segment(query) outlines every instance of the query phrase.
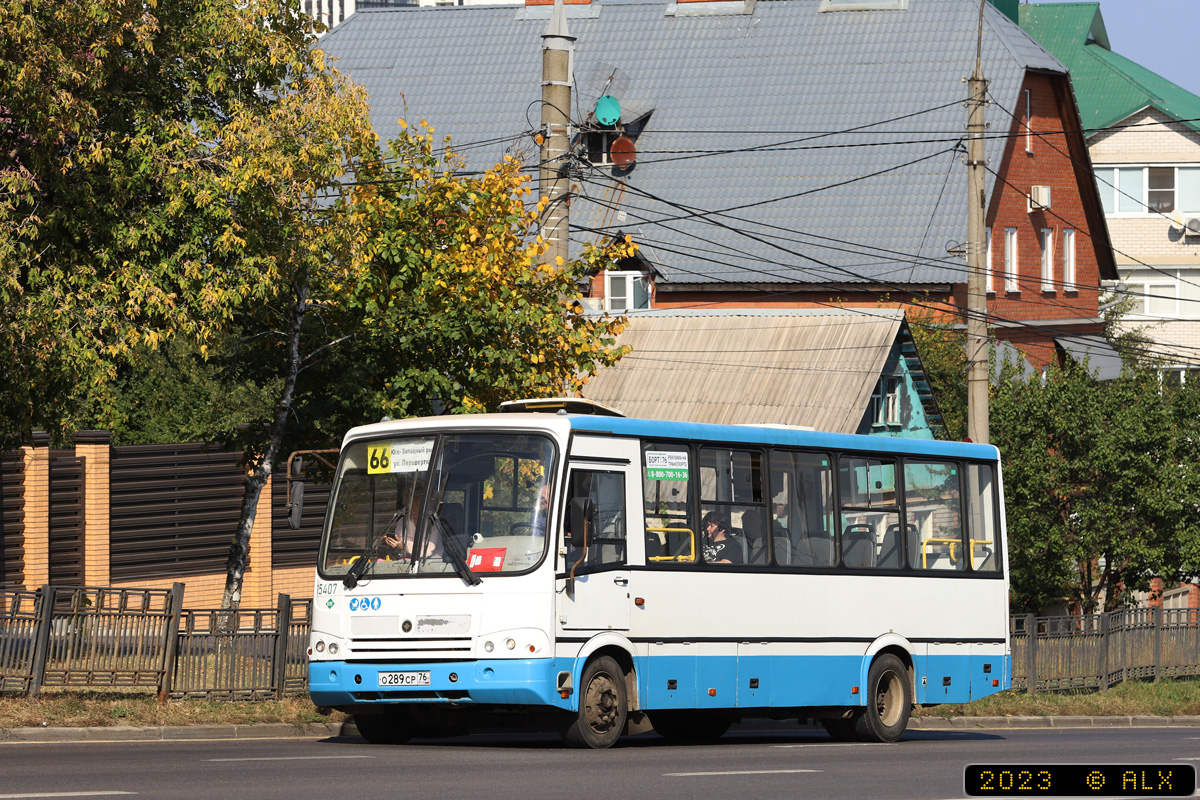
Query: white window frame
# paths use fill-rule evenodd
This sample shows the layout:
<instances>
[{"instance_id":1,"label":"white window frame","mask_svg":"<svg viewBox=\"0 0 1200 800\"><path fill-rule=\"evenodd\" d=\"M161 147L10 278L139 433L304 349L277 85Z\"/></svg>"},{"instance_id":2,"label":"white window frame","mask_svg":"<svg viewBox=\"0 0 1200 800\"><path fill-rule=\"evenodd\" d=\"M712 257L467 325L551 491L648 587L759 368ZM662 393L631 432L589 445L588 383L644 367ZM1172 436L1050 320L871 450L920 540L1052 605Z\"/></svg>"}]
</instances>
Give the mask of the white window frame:
<instances>
[{"instance_id":1,"label":"white window frame","mask_svg":"<svg viewBox=\"0 0 1200 800\"><path fill-rule=\"evenodd\" d=\"M1112 211L1105 211L1106 217L1129 218L1155 218L1178 214L1189 217L1200 214L1200 208L1184 208L1181 202L1182 170L1196 170L1200 173L1200 164L1173 164L1150 163L1146 164L1097 164L1094 168L1096 172L1097 186L1102 195L1112 192ZM1151 210L1149 203L1150 195L1150 172L1151 168L1174 168L1174 181L1173 185L1174 201L1172 210L1162 212ZM1137 172L1141 171L1141 197L1133 197L1120 191L1120 176L1122 172ZM1132 199L1141 207L1137 211L1121 210L1121 198ZM1111 185L1102 185L1098 175L1101 170L1111 170L1113 174Z\"/></svg>"},{"instance_id":2,"label":"white window frame","mask_svg":"<svg viewBox=\"0 0 1200 800\"><path fill-rule=\"evenodd\" d=\"M1019 292L1020 288L1018 279L1019 259L1019 246L1018 229L1014 227L1005 227L1004 279L1005 292Z\"/></svg>"},{"instance_id":3,"label":"white window frame","mask_svg":"<svg viewBox=\"0 0 1200 800\"><path fill-rule=\"evenodd\" d=\"M1143 308L1139 311L1133 310L1129 312L1129 317L1136 319L1167 319L1180 318L1179 309L1180 305L1178 280L1168 280L1140 279L1136 281L1121 281L1127 295L1138 295L1141 299ZM1152 312L1150 306L1152 298L1159 301L1174 300L1174 311L1169 313Z\"/></svg>"},{"instance_id":4,"label":"white window frame","mask_svg":"<svg viewBox=\"0 0 1200 800\"><path fill-rule=\"evenodd\" d=\"M986 284L986 292L989 294L995 294L994 281L993 254L992 241L992 227L986 227L986 264L985 268Z\"/></svg>"},{"instance_id":5,"label":"white window frame","mask_svg":"<svg viewBox=\"0 0 1200 800\"><path fill-rule=\"evenodd\" d=\"M652 304L650 286L646 274L639 271L623 271L614 270L605 272L604 287L605 294L604 299L604 311L616 311L622 313L633 310L641 310L632 305L634 301L634 280L646 280L646 309L650 308ZM614 308L612 304L613 295L612 288L614 279L620 280L624 283L625 291L623 297L625 301L625 306L621 308Z\"/></svg>"},{"instance_id":6,"label":"white window frame","mask_svg":"<svg viewBox=\"0 0 1200 800\"><path fill-rule=\"evenodd\" d=\"M1032 112L1031 89L1027 88L1024 90L1025 110L1026 144L1026 153L1033 153Z\"/></svg>"},{"instance_id":7,"label":"white window frame","mask_svg":"<svg viewBox=\"0 0 1200 800\"><path fill-rule=\"evenodd\" d=\"M1070 292L1077 291L1076 280L1076 230L1067 228L1063 230L1062 261L1062 287L1064 291Z\"/></svg>"},{"instance_id":8,"label":"white window frame","mask_svg":"<svg viewBox=\"0 0 1200 800\"><path fill-rule=\"evenodd\" d=\"M896 426L901 424L900 415L900 392L904 382L902 376L884 375L879 380L872 398L872 418L874 426Z\"/></svg>"},{"instance_id":9,"label":"white window frame","mask_svg":"<svg viewBox=\"0 0 1200 800\"><path fill-rule=\"evenodd\" d=\"M1056 288L1054 282L1053 268L1054 264L1054 228L1040 228L1039 233L1039 241L1041 265L1041 288L1043 292L1054 292Z\"/></svg>"}]
</instances>

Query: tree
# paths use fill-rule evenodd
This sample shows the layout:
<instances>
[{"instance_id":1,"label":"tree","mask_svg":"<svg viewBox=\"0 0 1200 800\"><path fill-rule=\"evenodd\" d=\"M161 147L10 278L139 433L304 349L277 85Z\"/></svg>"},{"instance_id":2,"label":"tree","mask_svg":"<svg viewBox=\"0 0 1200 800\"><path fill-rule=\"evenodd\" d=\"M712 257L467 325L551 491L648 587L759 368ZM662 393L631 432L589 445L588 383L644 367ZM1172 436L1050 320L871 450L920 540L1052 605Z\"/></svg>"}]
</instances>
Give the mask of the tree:
<instances>
[{"instance_id":1,"label":"tree","mask_svg":"<svg viewBox=\"0 0 1200 800\"><path fill-rule=\"evenodd\" d=\"M138 349L152 350L173 336L189 337L205 349L244 303L269 303L298 262L327 261L330 249L347 244L335 214L315 215L327 203L316 198L342 193L340 178L347 164L375 145L362 92L324 66L321 51L310 49L311 23L292 0L34 0L0 5L0 179L0 310L7 321L0 336L0 372L5 377L0 412L10 439L39 426L60 434L111 411L111 381L124 361Z\"/></svg>"},{"instance_id":2,"label":"tree","mask_svg":"<svg viewBox=\"0 0 1200 800\"><path fill-rule=\"evenodd\" d=\"M1129 589L1148 590L1151 577L1182 580L1200 571L1200 519L1198 515L1197 438L1200 433L1200 392L1190 387L1164 399L1155 373L1128 369L1117 381L1096 382L1081 365L1071 365L1023 380L1011 377L999 383L991 408L992 441L1000 448L1004 467L1014 607L1033 611L1064 595L1086 610L1118 608Z\"/></svg>"},{"instance_id":3,"label":"tree","mask_svg":"<svg viewBox=\"0 0 1200 800\"><path fill-rule=\"evenodd\" d=\"M927 378L942 415L945 439L962 440L967 434L967 382L966 337L964 330L954 328L953 322L945 319L929 308L909 307L906 311L911 332Z\"/></svg>"},{"instance_id":4,"label":"tree","mask_svg":"<svg viewBox=\"0 0 1200 800\"><path fill-rule=\"evenodd\" d=\"M539 209L525 207L531 190L520 159L512 155L481 174L469 173L446 139L436 151L433 129L423 122L389 143L386 154L359 161L349 207L364 243L351 258L310 270L289 285L288 303L244 307L237 317L240 327L265 334L246 342L246 359L259 365L254 374L275 377L283 387L273 418L248 430L246 444L255 455L247 480L241 520L231 551L223 608L237 607L258 496L278 457L294 445L339 437L348 426L376 421L382 413L394 417L493 410L505 399L575 394L595 371L616 361L626 350L614 343L624 321L585 314L576 282L634 253L630 239L584 250L578 258L560 265L541 262L547 248L536 232Z\"/></svg>"}]
</instances>

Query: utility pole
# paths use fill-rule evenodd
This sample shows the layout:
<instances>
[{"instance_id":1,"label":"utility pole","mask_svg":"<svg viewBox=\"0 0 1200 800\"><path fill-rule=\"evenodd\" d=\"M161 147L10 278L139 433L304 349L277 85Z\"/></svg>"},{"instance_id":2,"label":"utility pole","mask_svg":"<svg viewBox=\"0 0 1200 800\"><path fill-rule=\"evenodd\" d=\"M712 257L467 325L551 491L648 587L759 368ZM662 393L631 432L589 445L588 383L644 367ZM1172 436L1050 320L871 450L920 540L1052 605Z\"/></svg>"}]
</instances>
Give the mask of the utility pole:
<instances>
[{"instance_id":1,"label":"utility pole","mask_svg":"<svg viewBox=\"0 0 1200 800\"><path fill-rule=\"evenodd\" d=\"M968 378L968 435L971 441L985 444L989 442L989 353L987 335L985 177L985 118L986 84L983 75L981 57L983 5L988 0L981 0L976 62L969 82L967 164L968 168L968 228L967 343Z\"/></svg>"},{"instance_id":2,"label":"utility pole","mask_svg":"<svg viewBox=\"0 0 1200 800\"><path fill-rule=\"evenodd\" d=\"M546 263L555 265L568 260L569 208L569 166L571 93L574 39L568 32L565 9L562 0L555 0L551 17L543 39L541 129L539 185L539 200L541 204L541 235L547 244Z\"/></svg>"}]
</instances>

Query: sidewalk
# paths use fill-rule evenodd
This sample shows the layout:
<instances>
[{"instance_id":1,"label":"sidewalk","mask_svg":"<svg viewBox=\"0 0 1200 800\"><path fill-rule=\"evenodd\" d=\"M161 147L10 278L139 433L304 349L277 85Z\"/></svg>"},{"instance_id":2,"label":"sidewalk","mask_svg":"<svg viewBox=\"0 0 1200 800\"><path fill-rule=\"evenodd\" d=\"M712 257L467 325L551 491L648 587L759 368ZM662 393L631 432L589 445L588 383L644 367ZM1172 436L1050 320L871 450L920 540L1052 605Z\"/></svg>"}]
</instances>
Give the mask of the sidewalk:
<instances>
[{"instance_id":1,"label":"sidewalk","mask_svg":"<svg viewBox=\"0 0 1200 800\"><path fill-rule=\"evenodd\" d=\"M106 742L172 740L298 738L324 738L359 735L353 721L343 723L167 726L145 727L114 726L110 727L66 728L40 727L0 729L0 744L48 742ZM962 730L1020 728L1161 727L1179 726L1200 728L1200 716L1159 717L1153 716L1125 716L1103 717L1079 716L1048 716L1044 717L914 717L909 721L908 731ZM820 726L809 723L800 729L820 731Z\"/></svg>"}]
</instances>

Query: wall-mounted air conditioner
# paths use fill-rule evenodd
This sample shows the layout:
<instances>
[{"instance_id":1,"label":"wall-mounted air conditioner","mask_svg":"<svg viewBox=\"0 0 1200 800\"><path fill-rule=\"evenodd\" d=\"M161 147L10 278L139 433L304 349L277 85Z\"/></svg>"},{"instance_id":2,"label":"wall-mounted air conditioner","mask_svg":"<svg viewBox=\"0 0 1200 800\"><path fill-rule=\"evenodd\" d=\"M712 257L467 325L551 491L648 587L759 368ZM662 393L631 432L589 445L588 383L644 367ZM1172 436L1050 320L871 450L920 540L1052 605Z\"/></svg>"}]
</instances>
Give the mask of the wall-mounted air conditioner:
<instances>
[{"instance_id":1,"label":"wall-mounted air conditioner","mask_svg":"<svg viewBox=\"0 0 1200 800\"><path fill-rule=\"evenodd\" d=\"M1031 186L1029 198L1029 212L1032 212L1051 208L1051 187L1042 185Z\"/></svg>"},{"instance_id":2,"label":"wall-mounted air conditioner","mask_svg":"<svg viewBox=\"0 0 1200 800\"><path fill-rule=\"evenodd\" d=\"M1185 236L1192 237L1200 237L1200 218L1190 218L1187 222L1183 229Z\"/></svg>"}]
</instances>

